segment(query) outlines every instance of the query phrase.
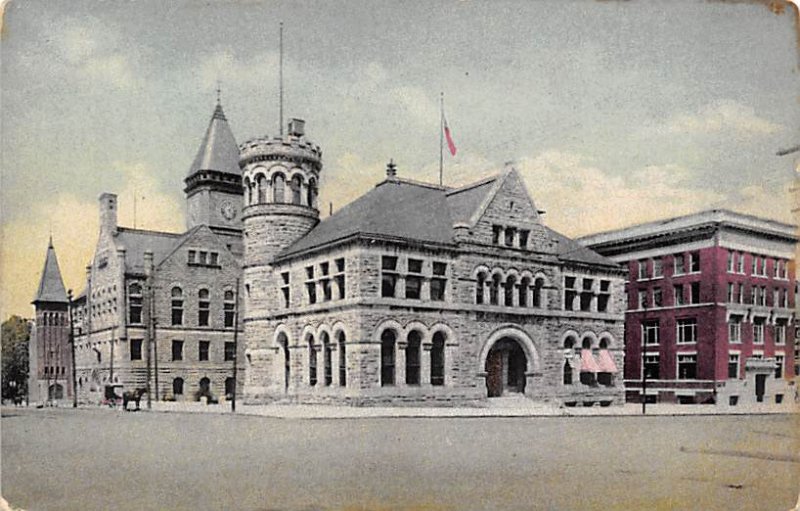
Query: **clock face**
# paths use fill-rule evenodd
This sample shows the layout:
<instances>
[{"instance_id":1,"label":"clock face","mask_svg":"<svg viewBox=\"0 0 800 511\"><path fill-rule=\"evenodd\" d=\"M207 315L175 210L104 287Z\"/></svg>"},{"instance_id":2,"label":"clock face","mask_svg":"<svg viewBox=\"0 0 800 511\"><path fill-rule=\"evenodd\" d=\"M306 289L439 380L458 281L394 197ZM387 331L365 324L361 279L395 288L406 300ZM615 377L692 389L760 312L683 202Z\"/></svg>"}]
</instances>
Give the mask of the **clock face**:
<instances>
[{"instance_id":1,"label":"clock face","mask_svg":"<svg viewBox=\"0 0 800 511\"><path fill-rule=\"evenodd\" d=\"M228 220L233 220L236 216L236 208L230 201L225 201L221 204L220 211L223 217Z\"/></svg>"}]
</instances>

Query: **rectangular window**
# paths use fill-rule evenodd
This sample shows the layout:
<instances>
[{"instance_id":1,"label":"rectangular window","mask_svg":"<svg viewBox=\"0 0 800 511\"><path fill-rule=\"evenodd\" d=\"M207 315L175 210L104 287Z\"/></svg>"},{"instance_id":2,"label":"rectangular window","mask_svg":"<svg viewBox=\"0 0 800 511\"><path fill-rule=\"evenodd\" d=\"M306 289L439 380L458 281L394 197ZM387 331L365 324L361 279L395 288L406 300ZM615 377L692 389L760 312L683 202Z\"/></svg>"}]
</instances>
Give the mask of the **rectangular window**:
<instances>
[{"instance_id":1,"label":"rectangular window","mask_svg":"<svg viewBox=\"0 0 800 511\"><path fill-rule=\"evenodd\" d=\"M381 297L395 297L396 293L397 275L393 274L384 273L382 277Z\"/></svg>"},{"instance_id":2,"label":"rectangular window","mask_svg":"<svg viewBox=\"0 0 800 511\"><path fill-rule=\"evenodd\" d=\"M776 259L774 260L773 261L773 278L777 279L780 278L780 273L779 269L781 264L781 260Z\"/></svg>"},{"instance_id":3,"label":"rectangular window","mask_svg":"<svg viewBox=\"0 0 800 511\"><path fill-rule=\"evenodd\" d=\"M745 267L744 254L740 252L740 253L737 254L737 273L741 274L745 274L744 267Z\"/></svg>"},{"instance_id":4,"label":"rectangular window","mask_svg":"<svg viewBox=\"0 0 800 511\"><path fill-rule=\"evenodd\" d=\"M684 305L685 301L684 296L683 284L678 284L673 286L674 296L673 304L677 306Z\"/></svg>"},{"instance_id":5,"label":"rectangular window","mask_svg":"<svg viewBox=\"0 0 800 511\"><path fill-rule=\"evenodd\" d=\"M414 259L408 258L408 273L422 273L422 269L423 261L418 259Z\"/></svg>"},{"instance_id":6,"label":"rectangular window","mask_svg":"<svg viewBox=\"0 0 800 511\"><path fill-rule=\"evenodd\" d=\"M330 268L328 262L324 262L320 264L321 275L325 276L329 275Z\"/></svg>"},{"instance_id":7,"label":"rectangular window","mask_svg":"<svg viewBox=\"0 0 800 511\"><path fill-rule=\"evenodd\" d=\"M492 244L495 245L499 245L500 235L502 231L502 227L498 225L493 225L492 234Z\"/></svg>"},{"instance_id":8,"label":"rectangular window","mask_svg":"<svg viewBox=\"0 0 800 511\"><path fill-rule=\"evenodd\" d=\"M753 318L753 344L763 344L764 342L765 318Z\"/></svg>"},{"instance_id":9,"label":"rectangular window","mask_svg":"<svg viewBox=\"0 0 800 511\"><path fill-rule=\"evenodd\" d=\"M317 300L316 289L316 282L307 282L306 284L307 296L309 304L315 304Z\"/></svg>"},{"instance_id":10,"label":"rectangular window","mask_svg":"<svg viewBox=\"0 0 800 511\"><path fill-rule=\"evenodd\" d=\"M182 325L183 313L183 306L182 308L183 301L178 299L172 299L171 316L171 322L173 326Z\"/></svg>"},{"instance_id":11,"label":"rectangular window","mask_svg":"<svg viewBox=\"0 0 800 511\"><path fill-rule=\"evenodd\" d=\"M219 254L216 252L211 252L209 255L209 264L212 266L218 266L219 264Z\"/></svg>"},{"instance_id":12,"label":"rectangular window","mask_svg":"<svg viewBox=\"0 0 800 511\"><path fill-rule=\"evenodd\" d=\"M700 282L694 282L690 284L690 304L696 304L700 303Z\"/></svg>"},{"instance_id":13,"label":"rectangular window","mask_svg":"<svg viewBox=\"0 0 800 511\"><path fill-rule=\"evenodd\" d=\"M739 372L740 354L729 354L728 369L728 379L739 379Z\"/></svg>"},{"instance_id":14,"label":"rectangular window","mask_svg":"<svg viewBox=\"0 0 800 511\"><path fill-rule=\"evenodd\" d=\"M638 291L638 308L640 309L644 309L648 307L647 292L647 290L642 290Z\"/></svg>"},{"instance_id":15,"label":"rectangular window","mask_svg":"<svg viewBox=\"0 0 800 511\"><path fill-rule=\"evenodd\" d=\"M775 334L775 345L784 345L786 342L786 337L787 325L785 320L777 320L774 328Z\"/></svg>"},{"instance_id":16,"label":"rectangular window","mask_svg":"<svg viewBox=\"0 0 800 511\"><path fill-rule=\"evenodd\" d=\"M780 292L779 288L775 288L773 291L772 304L773 307L779 307L780 305Z\"/></svg>"},{"instance_id":17,"label":"rectangular window","mask_svg":"<svg viewBox=\"0 0 800 511\"><path fill-rule=\"evenodd\" d=\"M132 295L129 295L129 324L142 324L142 307L143 299L141 295L136 296Z\"/></svg>"},{"instance_id":18,"label":"rectangular window","mask_svg":"<svg viewBox=\"0 0 800 511\"><path fill-rule=\"evenodd\" d=\"M642 323L642 337L645 345L659 345L660 328L658 320L649 320Z\"/></svg>"},{"instance_id":19,"label":"rectangular window","mask_svg":"<svg viewBox=\"0 0 800 511\"><path fill-rule=\"evenodd\" d=\"M346 295L346 291L345 276L344 274L340 274L335 276L335 280L337 291L337 299L344 299Z\"/></svg>"},{"instance_id":20,"label":"rectangular window","mask_svg":"<svg viewBox=\"0 0 800 511\"><path fill-rule=\"evenodd\" d=\"M751 265L751 274L755 276L759 275L760 263L760 256L754 255L752 256Z\"/></svg>"},{"instance_id":21,"label":"rectangular window","mask_svg":"<svg viewBox=\"0 0 800 511\"><path fill-rule=\"evenodd\" d=\"M744 284L740 283L738 286L737 297L736 303L740 303L740 304L744 303Z\"/></svg>"},{"instance_id":22,"label":"rectangular window","mask_svg":"<svg viewBox=\"0 0 800 511\"><path fill-rule=\"evenodd\" d=\"M323 294L323 301L332 301L332 285L331 280L326 278L319 281L322 288Z\"/></svg>"},{"instance_id":23,"label":"rectangular window","mask_svg":"<svg viewBox=\"0 0 800 511\"><path fill-rule=\"evenodd\" d=\"M728 273L732 273L734 272L735 264L735 253L731 251L728 251L727 256L727 271Z\"/></svg>"},{"instance_id":24,"label":"rectangular window","mask_svg":"<svg viewBox=\"0 0 800 511\"><path fill-rule=\"evenodd\" d=\"M209 361L209 353L210 341L206 341L200 340L198 346L198 361Z\"/></svg>"},{"instance_id":25,"label":"rectangular window","mask_svg":"<svg viewBox=\"0 0 800 511\"><path fill-rule=\"evenodd\" d=\"M734 303L736 295L735 294L735 284L733 283L728 283L727 286L727 301L730 303Z\"/></svg>"},{"instance_id":26,"label":"rectangular window","mask_svg":"<svg viewBox=\"0 0 800 511\"><path fill-rule=\"evenodd\" d=\"M443 262L433 262L432 269L433 277L430 284L430 290L431 300L436 301L444 301L445 297L447 264Z\"/></svg>"},{"instance_id":27,"label":"rectangular window","mask_svg":"<svg viewBox=\"0 0 800 511\"><path fill-rule=\"evenodd\" d=\"M644 374L647 379L651 379L656 380L660 379L660 358L659 354L647 354L644 358Z\"/></svg>"},{"instance_id":28,"label":"rectangular window","mask_svg":"<svg viewBox=\"0 0 800 511\"><path fill-rule=\"evenodd\" d=\"M654 307L661 307L663 304L662 290L661 287L657 287L653 289L653 303Z\"/></svg>"},{"instance_id":29,"label":"rectangular window","mask_svg":"<svg viewBox=\"0 0 800 511\"><path fill-rule=\"evenodd\" d=\"M224 347L224 361L233 361L235 358L235 342L225 342Z\"/></svg>"},{"instance_id":30,"label":"rectangular window","mask_svg":"<svg viewBox=\"0 0 800 511\"><path fill-rule=\"evenodd\" d=\"M780 379L783 377L784 355L780 355L776 354L775 358L776 362L775 374L774 375L775 379Z\"/></svg>"},{"instance_id":31,"label":"rectangular window","mask_svg":"<svg viewBox=\"0 0 800 511\"><path fill-rule=\"evenodd\" d=\"M728 341L731 343L741 343L741 332L742 316L737 316L731 315L729 319L728 326Z\"/></svg>"},{"instance_id":32,"label":"rectangular window","mask_svg":"<svg viewBox=\"0 0 800 511\"><path fill-rule=\"evenodd\" d=\"M339 258L335 260L336 269L337 273L343 273L345 270L345 259L343 258Z\"/></svg>"},{"instance_id":33,"label":"rectangular window","mask_svg":"<svg viewBox=\"0 0 800 511\"><path fill-rule=\"evenodd\" d=\"M392 271L396 271L398 257L394 256L382 256L382 270Z\"/></svg>"},{"instance_id":34,"label":"rectangular window","mask_svg":"<svg viewBox=\"0 0 800 511\"><path fill-rule=\"evenodd\" d=\"M598 312L607 312L610 301L610 281L604 280L600 280L600 292L597 298L597 306Z\"/></svg>"},{"instance_id":35,"label":"rectangular window","mask_svg":"<svg viewBox=\"0 0 800 511\"><path fill-rule=\"evenodd\" d=\"M199 254L199 264L206 265L207 263L207 259L208 253L205 251L200 251Z\"/></svg>"},{"instance_id":36,"label":"rectangular window","mask_svg":"<svg viewBox=\"0 0 800 511\"><path fill-rule=\"evenodd\" d=\"M696 343L697 339L697 322L696 318L685 318L677 320L677 344L687 344Z\"/></svg>"},{"instance_id":37,"label":"rectangular window","mask_svg":"<svg viewBox=\"0 0 800 511\"><path fill-rule=\"evenodd\" d=\"M173 340L171 348L172 360L175 361L179 361L183 360L183 341L177 340Z\"/></svg>"},{"instance_id":38,"label":"rectangular window","mask_svg":"<svg viewBox=\"0 0 800 511\"><path fill-rule=\"evenodd\" d=\"M189 250L188 253L188 263L191 264L195 264L196 262L196 257L197 255L195 250Z\"/></svg>"},{"instance_id":39,"label":"rectangular window","mask_svg":"<svg viewBox=\"0 0 800 511\"><path fill-rule=\"evenodd\" d=\"M767 277L767 260L766 256L761 258L760 275L763 276Z\"/></svg>"},{"instance_id":40,"label":"rectangular window","mask_svg":"<svg viewBox=\"0 0 800 511\"><path fill-rule=\"evenodd\" d=\"M519 233L519 247L523 249L527 248L528 241L529 235L529 231L527 230L520 230Z\"/></svg>"},{"instance_id":41,"label":"rectangular window","mask_svg":"<svg viewBox=\"0 0 800 511\"><path fill-rule=\"evenodd\" d=\"M689 271L692 273L700 273L700 256L699 252L694 252L689 254Z\"/></svg>"},{"instance_id":42,"label":"rectangular window","mask_svg":"<svg viewBox=\"0 0 800 511\"><path fill-rule=\"evenodd\" d=\"M281 291L283 300L283 304L284 308L288 308L290 305L290 272L281 272L281 278L282 282Z\"/></svg>"},{"instance_id":43,"label":"rectangular window","mask_svg":"<svg viewBox=\"0 0 800 511\"><path fill-rule=\"evenodd\" d=\"M411 275L406 275L405 298L410 299L420 299L421 297L422 280L423 280L421 276Z\"/></svg>"},{"instance_id":44,"label":"rectangular window","mask_svg":"<svg viewBox=\"0 0 800 511\"><path fill-rule=\"evenodd\" d=\"M205 300L198 300L198 326L209 326L210 302Z\"/></svg>"},{"instance_id":45,"label":"rectangular window","mask_svg":"<svg viewBox=\"0 0 800 511\"><path fill-rule=\"evenodd\" d=\"M142 339L131 339L130 344L130 360L134 361L135 360L142 360Z\"/></svg>"},{"instance_id":46,"label":"rectangular window","mask_svg":"<svg viewBox=\"0 0 800 511\"><path fill-rule=\"evenodd\" d=\"M678 379L696 379L697 354L678 354L677 357Z\"/></svg>"},{"instance_id":47,"label":"rectangular window","mask_svg":"<svg viewBox=\"0 0 800 511\"><path fill-rule=\"evenodd\" d=\"M505 245L508 247L512 247L514 244L514 239L516 231L516 229L512 227L507 227L505 231Z\"/></svg>"},{"instance_id":48,"label":"rectangular window","mask_svg":"<svg viewBox=\"0 0 800 511\"><path fill-rule=\"evenodd\" d=\"M224 305L224 326L227 328L233 327L235 319L235 303L230 302L226 302Z\"/></svg>"},{"instance_id":49,"label":"rectangular window","mask_svg":"<svg viewBox=\"0 0 800 511\"><path fill-rule=\"evenodd\" d=\"M576 277L570 276L564 276L564 286L565 290L564 299L564 310L574 310L575 299L577 295L577 291L575 289L576 281Z\"/></svg>"},{"instance_id":50,"label":"rectangular window","mask_svg":"<svg viewBox=\"0 0 800 511\"><path fill-rule=\"evenodd\" d=\"M308 266L305 268L307 280L311 280L314 279L314 267L312 266Z\"/></svg>"},{"instance_id":51,"label":"rectangular window","mask_svg":"<svg viewBox=\"0 0 800 511\"><path fill-rule=\"evenodd\" d=\"M638 280L646 280L648 275L647 260L639 260L638 263Z\"/></svg>"},{"instance_id":52,"label":"rectangular window","mask_svg":"<svg viewBox=\"0 0 800 511\"><path fill-rule=\"evenodd\" d=\"M751 288L751 292L750 303L754 305L756 305L757 304L759 291L757 286L752 286Z\"/></svg>"},{"instance_id":53,"label":"rectangular window","mask_svg":"<svg viewBox=\"0 0 800 511\"><path fill-rule=\"evenodd\" d=\"M674 256L674 275L681 275L685 273L685 266L684 255L680 254Z\"/></svg>"},{"instance_id":54,"label":"rectangular window","mask_svg":"<svg viewBox=\"0 0 800 511\"><path fill-rule=\"evenodd\" d=\"M661 258L656 258L652 260L653 268L653 278L658 278L663 276L663 262Z\"/></svg>"}]
</instances>

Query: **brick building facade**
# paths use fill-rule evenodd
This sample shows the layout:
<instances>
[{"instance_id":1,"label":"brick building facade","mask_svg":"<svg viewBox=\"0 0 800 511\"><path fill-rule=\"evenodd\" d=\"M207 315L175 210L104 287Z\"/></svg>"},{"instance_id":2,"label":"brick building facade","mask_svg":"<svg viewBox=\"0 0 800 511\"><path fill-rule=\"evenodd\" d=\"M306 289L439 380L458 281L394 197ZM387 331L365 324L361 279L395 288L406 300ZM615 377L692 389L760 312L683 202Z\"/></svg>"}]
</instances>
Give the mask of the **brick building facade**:
<instances>
[{"instance_id":1,"label":"brick building facade","mask_svg":"<svg viewBox=\"0 0 800 511\"><path fill-rule=\"evenodd\" d=\"M670 402L714 402L725 404L790 401L793 397L795 293L794 250L797 239L794 226L724 210L714 210L580 238L586 246L626 266L628 271L625 335L625 380L627 399L641 401L644 373L647 400Z\"/></svg>"},{"instance_id":2,"label":"brick building facade","mask_svg":"<svg viewBox=\"0 0 800 511\"><path fill-rule=\"evenodd\" d=\"M622 403L623 390L618 369L622 367L623 271L612 262L545 227L519 175L513 169L465 187L451 188L401 179L391 163L386 178L371 191L320 222L316 195L322 166L320 149L306 140L302 121L293 120L285 137L251 139L240 146L244 188L244 263L246 363L245 397L249 403L283 402L373 404L431 403L448 404L481 402L489 397L517 395L536 400L585 405Z\"/></svg>"}]
</instances>

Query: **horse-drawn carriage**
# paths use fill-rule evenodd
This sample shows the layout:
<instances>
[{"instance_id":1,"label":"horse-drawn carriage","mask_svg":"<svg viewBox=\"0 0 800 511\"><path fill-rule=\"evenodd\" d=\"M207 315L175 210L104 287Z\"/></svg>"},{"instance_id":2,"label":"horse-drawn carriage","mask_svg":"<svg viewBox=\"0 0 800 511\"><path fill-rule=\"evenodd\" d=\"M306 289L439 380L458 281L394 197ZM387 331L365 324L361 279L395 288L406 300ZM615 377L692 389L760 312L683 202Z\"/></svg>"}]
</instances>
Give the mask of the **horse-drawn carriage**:
<instances>
[{"instance_id":1,"label":"horse-drawn carriage","mask_svg":"<svg viewBox=\"0 0 800 511\"><path fill-rule=\"evenodd\" d=\"M128 411L128 402L134 402L136 406L135 410L139 410L141 397L148 392L146 388L137 388L131 391L125 391L123 385L118 383L116 384L109 384L105 385L104 399L103 403L108 405L109 407L114 408L121 403L123 410Z\"/></svg>"}]
</instances>

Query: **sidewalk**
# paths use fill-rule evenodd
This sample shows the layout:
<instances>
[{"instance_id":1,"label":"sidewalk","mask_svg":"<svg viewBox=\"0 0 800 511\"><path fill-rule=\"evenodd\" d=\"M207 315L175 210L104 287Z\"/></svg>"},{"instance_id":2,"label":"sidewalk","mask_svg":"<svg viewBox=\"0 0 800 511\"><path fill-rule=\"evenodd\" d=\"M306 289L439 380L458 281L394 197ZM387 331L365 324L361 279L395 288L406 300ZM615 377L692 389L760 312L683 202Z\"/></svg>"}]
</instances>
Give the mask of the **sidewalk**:
<instances>
[{"instance_id":1,"label":"sidewalk","mask_svg":"<svg viewBox=\"0 0 800 511\"><path fill-rule=\"evenodd\" d=\"M641 404L627 404L620 406L598 407L561 407L544 403L517 401L498 404L490 403L485 407L361 407L322 405L245 405L237 403L236 414L286 419L348 419L371 418L462 418L507 417L622 416L642 416ZM785 404L780 405L740 406L735 407L704 405L649 404L646 415L661 416L692 415L740 415L763 414L791 414L800 412L800 406ZM210 413L230 414L230 403L206 405L194 402L152 402L152 412Z\"/></svg>"}]
</instances>

